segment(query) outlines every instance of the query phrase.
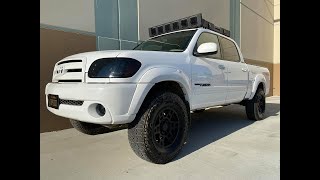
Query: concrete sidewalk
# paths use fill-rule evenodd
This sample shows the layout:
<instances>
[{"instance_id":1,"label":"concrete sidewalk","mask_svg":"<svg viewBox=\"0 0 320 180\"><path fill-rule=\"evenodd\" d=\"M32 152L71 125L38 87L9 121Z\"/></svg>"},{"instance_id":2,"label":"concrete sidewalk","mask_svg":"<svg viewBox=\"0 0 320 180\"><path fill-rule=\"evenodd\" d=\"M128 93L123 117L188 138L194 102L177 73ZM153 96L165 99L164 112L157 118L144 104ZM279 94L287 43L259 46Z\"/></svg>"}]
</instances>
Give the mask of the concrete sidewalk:
<instances>
[{"instance_id":1,"label":"concrete sidewalk","mask_svg":"<svg viewBox=\"0 0 320 180\"><path fill-rule=\"evenodd\" d=\"M280 97L268 97L267 102L266 119L256 122L247 120L244 107L239 105L232 105L221 108L213 108L199 114L192 114L192 124L189 136L189 140L182 150L178 157L172 162L165 165L157 165L142 160L133 153L128 142L126 129L106 134L91 136L82 134L74 129L69 129L56 132L44 133L40 133L40 145L41 149L40 154L40 176L42 180L48 179L63 180L69 179L80 180L85 180L92 179L96 180L109 179L144 179L148 180L155 179L179 179L183 180L188 179L280 179Z\"/></svg>"}]
</instances>

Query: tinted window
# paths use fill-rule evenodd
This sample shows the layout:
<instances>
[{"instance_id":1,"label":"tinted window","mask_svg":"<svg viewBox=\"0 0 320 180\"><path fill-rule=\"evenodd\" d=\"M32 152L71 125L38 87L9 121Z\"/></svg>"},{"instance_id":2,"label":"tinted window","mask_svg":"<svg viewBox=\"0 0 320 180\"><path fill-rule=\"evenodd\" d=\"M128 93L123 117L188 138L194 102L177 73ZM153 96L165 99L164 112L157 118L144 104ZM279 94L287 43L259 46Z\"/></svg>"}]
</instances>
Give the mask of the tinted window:
<instances>
[{"instance_id":1,"label":"tinted window","mask_svg":"<svg viewBox=\"0 0 320 180\"><path fill-rule=\"evenodd\" d=\"M240 58L236 47L234 43L231 41L225 38L221 37L219 37L222 50L223 55L223 59L226 60L230 61L239 62L240 60Z\"/></svg>"},{"instance_id":2,"label":"tinted window","mask_svg":"<svg viewBox=\"0 0 320 180\"><path fill-rule=\"evenodd\" d=\"M217 44L218 46L218 52L216 54L212 55L209 55L205 57L217 59L221 59L221 55L220 51L218 38L217 35L216 35L209 33L202 33L199 37L197 42L196 45L196 51L200 45L204 43L213 42Z\"/></svg>"},{"instance_id":3,"label":"tinted window","mask_svg":"<svg viewBox=\"0 0 320 180\"><path fill-rule=\"evenodd\" d=\"M137 46L134 50L156 51L183 52L187 47L195 32L195 30L191 30L189 31L185 31L174 33L169 34L153 38L146 41Z\"/></svg>"}]
</instances>

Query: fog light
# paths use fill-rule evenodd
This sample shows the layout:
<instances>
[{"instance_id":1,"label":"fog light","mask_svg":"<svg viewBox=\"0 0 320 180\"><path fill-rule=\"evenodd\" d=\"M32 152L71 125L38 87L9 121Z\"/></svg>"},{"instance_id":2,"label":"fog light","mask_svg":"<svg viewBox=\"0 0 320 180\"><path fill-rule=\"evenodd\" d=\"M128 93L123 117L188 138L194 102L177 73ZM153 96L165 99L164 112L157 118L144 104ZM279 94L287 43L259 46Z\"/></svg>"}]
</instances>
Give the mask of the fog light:
<instances>
[{"instance_id":1,"label":"fog light","mask_svg":"<svg viewBox=\"0 0 320 180\"><path fill-rule=\"evenodd\" d=\"M105 115L105 109L103 105L99 104L96 106L96 109L97 113L101 116Z\"/></svg>"}]
</instances>

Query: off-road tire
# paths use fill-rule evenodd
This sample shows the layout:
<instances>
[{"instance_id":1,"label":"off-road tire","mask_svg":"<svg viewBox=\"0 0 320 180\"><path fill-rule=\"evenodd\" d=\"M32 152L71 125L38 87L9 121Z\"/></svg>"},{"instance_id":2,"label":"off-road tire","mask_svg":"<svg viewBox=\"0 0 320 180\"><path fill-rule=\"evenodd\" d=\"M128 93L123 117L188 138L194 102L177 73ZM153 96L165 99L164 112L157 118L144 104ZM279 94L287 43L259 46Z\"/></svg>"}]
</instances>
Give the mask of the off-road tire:
<instances>
[{"instance_id":1,"label":"off-road tire","mask_svg":"<svg viewBox=\"0 0 320 180\"><path fill-rule=\"evenodd\" d=\"M258 121L256 120L261 120L264 118L265 108L266 103L265 102L265 93L263 89L259 88L256 92L255 96L251 100L247 101L246 106L246 111L247 117L251 120Z\"/></svg>"},{"instance_id":2,"label":"off-road tire","mask_svg":"<svg viewBox=\"0 0 320 180\"><path fill-rule=\"evenodd\" d=\"M185 103L178 95L171 92L156 92L155 94L146 98L139 111L134 121L129 124L128 129L128 136L131 148L132 148L136 155L145 160L151 162L158 164L164 164L169 162L176 157L187 140L188 129L190 125L188 108Z\"/></svg>"},{"instance_id":3,"label":"off-road tire","mask_svg":"<svg viewBox=\"0 0 320 180\"><path fill-rule=\"evenodd\" d=\"M70 119L70 122L73 127L77 130L85 134L90 135L94 135L106 133L111 131L110 128L97 124L95 124L83 122L76 120Z\"/></svg>"}]
</instances>

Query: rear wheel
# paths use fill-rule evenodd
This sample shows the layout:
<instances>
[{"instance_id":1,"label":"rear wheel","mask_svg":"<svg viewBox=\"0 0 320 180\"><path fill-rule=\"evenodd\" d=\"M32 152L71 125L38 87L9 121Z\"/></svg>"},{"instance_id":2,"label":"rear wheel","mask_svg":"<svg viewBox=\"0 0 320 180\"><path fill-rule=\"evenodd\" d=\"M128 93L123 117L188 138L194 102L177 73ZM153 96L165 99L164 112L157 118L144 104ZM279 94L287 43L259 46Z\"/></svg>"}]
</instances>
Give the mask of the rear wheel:
<instances>
[{"instance_id":1,"label":"rear wheel","mask_svg":"<svg viewBox=\"0 0 320 180\"><path fill-rule=\"evenodd\" d=\"M111 129L107 127L97 124L95 124L83 122L76 120L70 119L70 122L73 127L79 131L85 134L92 135L94 135L106 133L111 131Z\"/></svg>"},{"instance_id":2,"label":"rear wheel","mask_svg":"<svg viewBox=\"0 0 320 180\"><path fill-rule=\"evenodd\" d=\"M250 100L246 103L246 111L247 117L251 120L260 120L264 118L265 109L266 105L265 98L265 93L263 89L259 88L256 92L255 96Z\"/></svg>"},{"instance_id":3,"label":"rear wheel","mask_svg":"<svg viewBox=\"0 0 320 180\"><path fill-rule=\"evenodd\" d=\"M151 97L147 97L135 119L132 123L129 124L128 131L128 136L131 148L132 148L136 155L145 160L159 164L164 164L172 160L180 151L186 141L189 127L189 118L187 108L183 100L176 94L169 92L163 92Z\"/></svg>"}]
</instances>

